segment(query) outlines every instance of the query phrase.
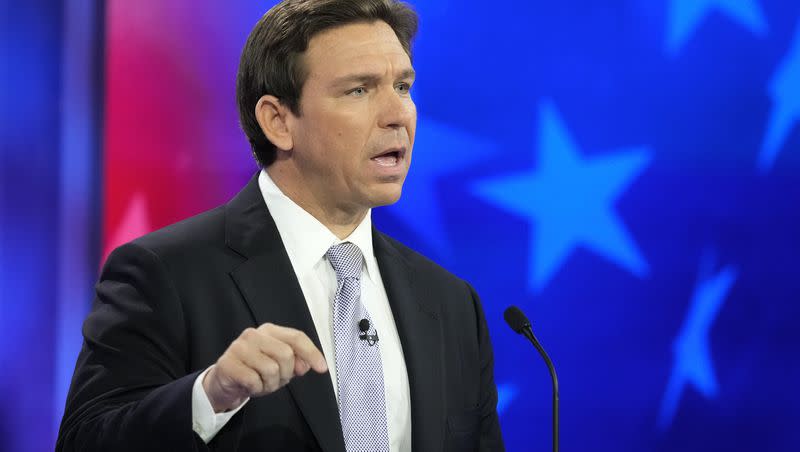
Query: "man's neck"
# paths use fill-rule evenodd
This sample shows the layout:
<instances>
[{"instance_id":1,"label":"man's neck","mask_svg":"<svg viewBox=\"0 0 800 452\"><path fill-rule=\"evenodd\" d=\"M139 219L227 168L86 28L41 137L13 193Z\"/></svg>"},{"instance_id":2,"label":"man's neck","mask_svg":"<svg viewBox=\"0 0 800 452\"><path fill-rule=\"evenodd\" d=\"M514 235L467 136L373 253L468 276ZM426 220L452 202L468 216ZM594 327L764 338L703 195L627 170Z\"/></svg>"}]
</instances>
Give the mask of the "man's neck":
<instances>
[{"instance_id":1,"label":"man's neck","mask_svg":"<svg viewBox=\"0 0 800 452\"><path fill-rule=\"evenodd\" d=\"M348 209L331 205L308 190L301 190L297 188L297 184L291 183L297 178L293 175L289 175L282 171L273 164L265 169L272 180L282 193L315 218L340 239L350 236L366 216L368 209Z\"/></svg>"}]
</instances>

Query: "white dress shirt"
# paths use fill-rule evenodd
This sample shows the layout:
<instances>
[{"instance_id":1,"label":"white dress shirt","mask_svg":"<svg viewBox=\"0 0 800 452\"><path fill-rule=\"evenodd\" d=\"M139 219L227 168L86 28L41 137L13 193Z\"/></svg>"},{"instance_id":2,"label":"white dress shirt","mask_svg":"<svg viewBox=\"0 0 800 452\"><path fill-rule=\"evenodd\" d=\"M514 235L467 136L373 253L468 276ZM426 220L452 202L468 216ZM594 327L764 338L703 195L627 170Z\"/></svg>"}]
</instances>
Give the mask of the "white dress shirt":
<instances>
[{"instance_id":1,"label":"white dress shirt","mask_svg":"<svg viewBox=\"0 0 800 452\"><path fill-rule=\"evenodd\" d=\"M364 265L361 278L361 301L369 312L380 339L380 352L383 370L387 420L391 452L411 452L410 398L407 371L399 337L373 249L371 215L371 210L348 238L340 240L319 221L282 193L266 172L262 169L258 182L266 204L274 220L298 280L316 329L328 367L332 386L338 402L332 314L337 282L335 272L325 256L329 247L342 242L351 242L358 246L364 257ZM193 429L207 444L220 431L229 420L247 401L233 411L216 414L201 385L208 368L196 380L193 387L192 402Z\"/></svg>"}]
</instances>

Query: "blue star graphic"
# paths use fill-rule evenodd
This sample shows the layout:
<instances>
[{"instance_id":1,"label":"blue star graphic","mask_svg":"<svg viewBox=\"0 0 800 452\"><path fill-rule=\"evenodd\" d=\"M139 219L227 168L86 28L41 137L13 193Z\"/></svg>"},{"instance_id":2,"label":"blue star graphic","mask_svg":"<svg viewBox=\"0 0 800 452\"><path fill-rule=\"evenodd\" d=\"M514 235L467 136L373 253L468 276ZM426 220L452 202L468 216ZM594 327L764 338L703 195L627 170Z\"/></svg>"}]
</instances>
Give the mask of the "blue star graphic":
<instances>
[{"instance_id":1,"label":"blue star graphic","mask_svg":"<svg viewBox=\"0 0 800 452\"><path fill-rule=\"evenodd\" d=\"M545 101L540 107L539 144L539 169L478 182L474 186L475 193L480 197L504 209L529 219L536 227L531 229L528 282L533 291L540 291L563 264L571 252L581 245L641 277L648 273L648 266L622 222L613 209L614 203L649 163L651 153L645 148L621 149L606 155L583 159L579 154L576 146L554 107Z\"/></svg>"},{"instance_id":2,"label":"blue star graphic","mask_svg":"<svg viewBox=\"0 0 800 452\"><path fill-rule=\"evenodd\" d=\"M691 300L688 314L673 345L674 361L672 370L662 402L658 423L662 430L668 428L672 422L685 386L690 383L706 398L716 397L718 390L718 385L712 361L709 343L709 331L725 299L737 277L737 270L729 265L707 279L700 278Z\"/></svg>"},{"instance_id":3,"label":"blue star graphic","mask_svg":"<svg viewBox=\"0 0 800 452\"><path fill-rule=\"evenodd\" d=\"M390 212L396 215L422 237L429 241L442 257L449 256L450 250L443 224L436 183L443 175L465 169L488 157L493 151L493 146L484 140L472 135L441 124L429 119L421 119L417 128L410 172L404 184L400 201L389 208Z\"/></svg>"},{"instance_id":4,"label":"blue star graphic","mask_svg":"<svg viewBox=\"0 0 800 452\"><path fill-rule=\"evenodd\" d=\"M768 30L764 14L756 0L672 0L669 9L669 22L666 46L669 53L675 55L688 40L690 36L696 29L704 18L716 9L756 34L761 36Z\"/></svg>"},{"instance_id":5,"label":"blue star graphic","mask_svg":"<svg viewBox=\"0 0 800 452\"><path fill-rule=\"evenodd\" d=\"M766 172L772 167L777 156L786 139L794 126L800 118L800 23L798 25L789 51L778 67L769 84L769 92L772 99L773 105L758 161L758 165L762 172Z\"/></svg>"}]
</instances>

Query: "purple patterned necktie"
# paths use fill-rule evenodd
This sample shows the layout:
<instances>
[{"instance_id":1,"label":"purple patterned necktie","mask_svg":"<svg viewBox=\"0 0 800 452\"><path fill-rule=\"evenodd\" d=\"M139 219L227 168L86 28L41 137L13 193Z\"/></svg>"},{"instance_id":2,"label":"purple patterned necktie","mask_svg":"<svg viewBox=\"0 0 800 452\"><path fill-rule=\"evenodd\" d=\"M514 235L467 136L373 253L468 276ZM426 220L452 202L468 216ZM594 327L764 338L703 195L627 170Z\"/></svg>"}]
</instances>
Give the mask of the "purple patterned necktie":
<instances>
[{"instance_id":1,"label":"purple patterned necktie","mask_svg":"<svg viewBox=\"0 0 800 452\"><path fill-rule=\"evenodd\" d=\"M366 318L370 323L368 334L377 334L367 311L361 302L361 274L363 263L363 257L358 247L349 241L331 247L326 254L330 263L335 271L338 283L333 305L333 325L335 344L335 353L336 375L339 398L339 412L347 452L389 451L389 442L385 403L383 373L378 342L360 339L359 321Z\"/></svg>"}]
</instances>

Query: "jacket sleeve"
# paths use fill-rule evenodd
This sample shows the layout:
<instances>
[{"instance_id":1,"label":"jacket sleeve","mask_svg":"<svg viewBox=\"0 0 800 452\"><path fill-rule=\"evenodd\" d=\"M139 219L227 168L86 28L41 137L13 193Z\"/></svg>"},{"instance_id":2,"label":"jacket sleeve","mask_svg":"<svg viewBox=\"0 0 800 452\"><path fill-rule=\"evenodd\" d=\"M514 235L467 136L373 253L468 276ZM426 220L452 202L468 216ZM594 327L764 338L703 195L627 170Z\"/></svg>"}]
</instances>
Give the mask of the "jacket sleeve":
<instances>
[{"instance_id":1,"label":"jacket sleeve","mask_svg":"<svg viewBox=\"0 0 800 452\"><path fill-rule=\"evenodd\" d=\"M77 361L56 446L56 451L195 451L209 450L208 446L194 433L192 426L191 398L192 386L199 372L188 373L186 327L180 300L162 260L152 251L134 243L120 247L109 256L97 285L92 309L83 326L84 342ZM231 422L230 428L235 429L242 423Z\"/></svg>"},{"instance_id":2,"label":"jacket sleeve","mask_svg":"<svg viewBox=\"0 0 800 452\"><path fill-rule=\"evenodd\" d=\"M494 377L494 364L493 353L486 320L479 297L473 288L468 284L476 312L481 372L481 388L479 406L481 414L480 435L480 441L479 450L496 452L505 450L502 437L497 410L498 395Z\"/></svg>"}]
</instances>

